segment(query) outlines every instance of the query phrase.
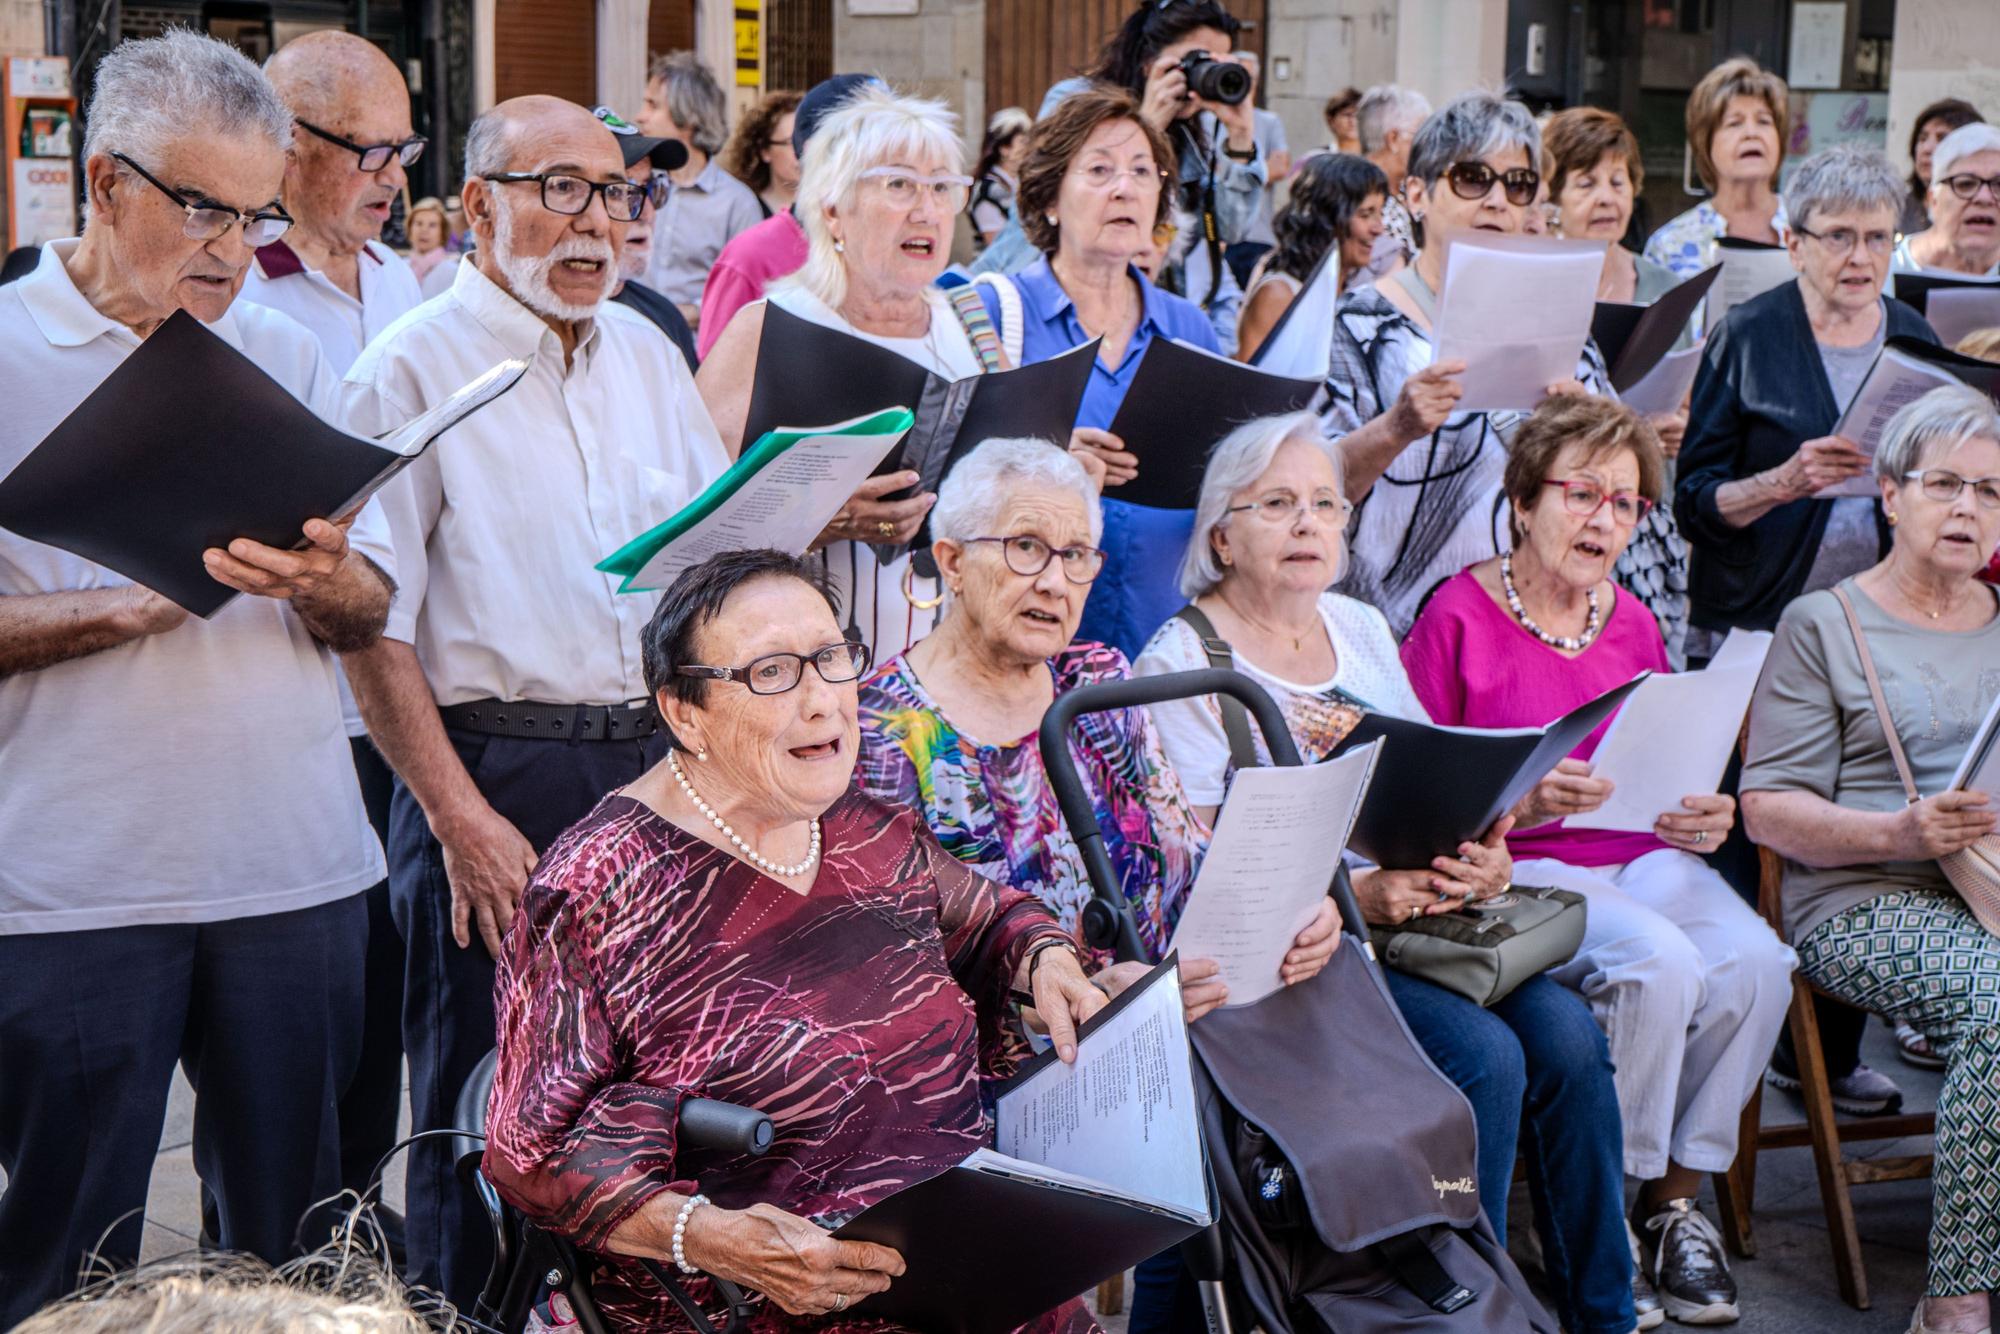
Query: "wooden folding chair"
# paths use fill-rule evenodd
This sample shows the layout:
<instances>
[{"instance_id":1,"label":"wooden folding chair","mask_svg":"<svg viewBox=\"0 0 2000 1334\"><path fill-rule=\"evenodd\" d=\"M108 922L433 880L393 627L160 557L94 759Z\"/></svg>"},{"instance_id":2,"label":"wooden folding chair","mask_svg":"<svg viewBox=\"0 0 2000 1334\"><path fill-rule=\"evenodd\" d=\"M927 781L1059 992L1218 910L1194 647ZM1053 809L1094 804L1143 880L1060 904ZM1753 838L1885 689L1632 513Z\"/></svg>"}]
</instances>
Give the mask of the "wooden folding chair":
<instances>
[{"instance_id":1,"label":"wooden folding chair","mask_svg":"<svg viewBox=\"0 0 2000 1334\"><path fill-rule=\"evenodd\" d=\"M1843 1153L1843 1141L1867 1141L1935 1134L1935 1113L1928 1112L1840 1121L1835 1112L1813 1001L1816 990L1802 974L1794 974L1789 1020L1806 1114L1806 1121L1767 1125L1761 1123L1762 1083L1743 1112L1737 1158L1729 1171L1714 1178L1725 1242L1737 1256L1755 1256L1752 1222L1757 1153L1767 1149L1811 1146L1841 1295L1852 1307L1870 1308L1865 1266L1850 1193L1854 1185L1925 1178L1933 1171L1931 1153L1886 1159L1850 1159ZM1783 931L1781 901L1782 861L1772 850L1760 848L1759 911L1774 930Z\"/></svg>"}]
</instances>

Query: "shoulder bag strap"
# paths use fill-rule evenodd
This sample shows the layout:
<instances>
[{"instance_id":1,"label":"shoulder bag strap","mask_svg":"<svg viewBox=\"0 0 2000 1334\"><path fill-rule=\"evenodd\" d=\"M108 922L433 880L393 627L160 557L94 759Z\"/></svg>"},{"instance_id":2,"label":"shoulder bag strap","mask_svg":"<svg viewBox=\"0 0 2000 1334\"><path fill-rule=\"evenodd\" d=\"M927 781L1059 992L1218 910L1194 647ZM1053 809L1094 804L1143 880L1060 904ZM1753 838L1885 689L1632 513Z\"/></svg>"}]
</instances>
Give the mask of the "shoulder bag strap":
<instances>
[{"instance_id":1,"label":"shoulder bag strap","mask_svg":"<svg viewBox=\"0 0 2000 1334\"><path fill-rule=\"evenodd\" d=\"M1255 767L1260 763L1250 728L1248 712L1233 696L1219 695L1217 701L1233 767L1238 770ZM1197 633L1210 667L1223 670L1234 670L1233 649L1227 641L1220 638L1210 618L1190 602L1175 615Z\"/></svg>"},{"instance_id":2,"label":"shoulder bag strap","mask_svg":"<svg viewBox=\"0 0 2000 1334\"><path fill-rule=\"evenodd\" d=\"M998 334L1009 366L1023 365L1024 322L1022 298L1018 287L1008 275L997 273L983 273L973 279L972 286L991 288L999 305Z\"/></svg>"},{"instance_id":3,"label":"shoulder bag strap","mask_svg":"<svg viewBox=\"0 0 2000 1334\"><path fill-rule=\"evenodd\" d=\"M1841 605L1857 648L1864 676L1882 728L1910 804L1916 804L1920 799L1910 766L1885 700L1873 660L1855 608L1845 589L1837 586L1832 590Z\"/></svg>"},{"instance_id":4,"label":"shoulder bag strap","mask_svg":"<svg viewBox=\"0 0 2000 1334\"><path fill-rule=\"evenodd\" d=\"M986 374L1007 368L1000 339L977 291L972 285L966 284L947 290L946 295L973 346Z\"/></svg>"}]
</instances>

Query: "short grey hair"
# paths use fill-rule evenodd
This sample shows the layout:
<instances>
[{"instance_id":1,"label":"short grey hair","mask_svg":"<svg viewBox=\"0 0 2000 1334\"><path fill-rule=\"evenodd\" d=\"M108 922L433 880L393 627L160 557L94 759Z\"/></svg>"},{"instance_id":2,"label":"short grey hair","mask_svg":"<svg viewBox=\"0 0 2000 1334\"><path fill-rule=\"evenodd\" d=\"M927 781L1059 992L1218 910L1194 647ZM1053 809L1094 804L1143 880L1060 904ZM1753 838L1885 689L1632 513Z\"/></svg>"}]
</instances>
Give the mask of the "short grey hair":
<instances>
[{"instance_id":1,"label":"short grey hair","mask_svg":"<svg viewBox=\"0 0 2000 1334\"><path fill-rule=\"evenodd\" d=\"M921 161L936 161L947 172L963 173L966 153L959 135L957 117L940 101L909 97L877 82L858 87L820 122L801 155L801 178L794 209L808 242L808 260L785 284L801 286L836 310L844 301L847 284L846 266L827 222L826 208L851 209L864 170L899 162L916 168Z\"/></svg>"},{"instance_id":2,"label":"short grey hair","mask_svg":"<svg viewBox=\"0 0 2000 1334\"><path fill-rule=\"evenodd\" d=\"M1360 98L1355 111L1359 148L1364 155L1378 152L1385 146L1390 133L1399 130L1415 131L1433 112L1430 101L1416 90L1393 84L1380 84L1369 88Z\"/></svg>"},{"instance_id":3,"label":"short grey hair","mask_svg":"<svg viewBox=\"0 0 2000 1334\"><path fill-rule=\"evenodd\" d=\"M1952 131L1937 145L1933 155L1932 182L1934 186L1951 174L1951 170L1963 159L1984 152L2000 152L2000 128L1982 121L1965 124Z\"/></svg>"},{"instance_id":4,"label":"short grey hair","mask_svg":"<svg viewBox=\"0 0 2000 1334\"><path fill-rule=\"evenodd\" d=\"M719 155L727 141L727 99L713 73L692 51L677 51L661 56L652 63L647 80L663 84L667 110L674 123L687 133L693 147L710 156Z\"/></svg>"},{"instance_id":5,"label":"short grey hair","mask_svg":"<svg viewBox=\"0 0 2000 1334\"><path fill-rule=\"evenodd\" d=\"M1542 151L1541 131L1531 112L1522 102L1485 91L1473 91L1457 96L1423 122L1412 143L1408 173L1429 188L1457 162L1483 159L1517 147L1525 151L1530 168L1540 170Z\"/></svg>"},{"instance_id":6,"label":"short grey hair","mask_svg":"<svg viewBox=\"0 0 2000 1334\"><path fill-rule=\"evenodd\" d=\"M1092 544L1102 537L1102 511L1097 489L1083 465L1064 448L1041 438L991 438L974 447L953 466L938 488L937 499L929 517L932 538L963 543L990 534L1017 489L1028 485L1073 490L1085 506Z\"/></svg>"},{"instance_id":7,"label":"short grey hair","mask_svg":"<svg viewBox=\"0 0 2000 1334\"><path fill-rule=\"evenodd\" d=\"M1793 170L1783 189L1783 205L1789 227L1794 230L1808 228L1815 214L1886 210L1894 223L1908 195L1908 186L1880 150L1853 143L1839 143L1810 156Z\"/></svg>"},{"instance_id":8,"label":"short grey hair","mask_svg":"<svg viewBox=\"0 0 2000 1334\"><path fill-rule=\"evenodd\" d=\"M495 107L483 113L474 120L467 133L464 148L465 173L469 180L504 174L509 170L512 147L512 117Z\"/></svg>"},{"instance_id":9,"label":"short grey hair","mask_svg":"<svg viewBox=\"0 0 2000 1334\"><path fill-rule=\"evenodd\" d=\"M261 70L232 45L183 27L170 27L159 36L125 41L114 46L98 65L86 119L83 158L122 152L157 173L168 145L181 139L217 133L265 136L280 152L292 146L293 116Z\"/></svg>"},{"instance_id":10,"label":"short grey hair","mask_svg":"<svg viewBox=\"0 0 2000 1334\"><path fill-rule=\"evenodd\" d=\"M1207 462L1196 507L1193 531L1181 565L1178 588L1190 602L1214 590L1221 582L1225 573L1214 549L1212 534L1230 523L1229 508L1234 495L1255 483L1270 467L1280 447L1293 439L1311 444L1322 451L1333 465L1337 489L1344 486L1340 451L1324 436L1315 413L1307 411L1255 419L1235 429L1215 446ZM1345 534L1338 541L1335 556L1335 579L1346 570Z\"/></svg>"},{"instance_id":11,"label":"short grey hair","mask_svg":"<svg viewBox=\"0 0 2000 1334\"><path fill-rule=\"evenodd\" d=\"M1920 468L1936 444L1949 448L1968 438L1983 438L2000 442L2000 408L1983 393L1963 384L1935 388L1903 407L1890 419L1875 457L1876 476L1901 487L1907 472Z\"/></svg>"}]
</instances>

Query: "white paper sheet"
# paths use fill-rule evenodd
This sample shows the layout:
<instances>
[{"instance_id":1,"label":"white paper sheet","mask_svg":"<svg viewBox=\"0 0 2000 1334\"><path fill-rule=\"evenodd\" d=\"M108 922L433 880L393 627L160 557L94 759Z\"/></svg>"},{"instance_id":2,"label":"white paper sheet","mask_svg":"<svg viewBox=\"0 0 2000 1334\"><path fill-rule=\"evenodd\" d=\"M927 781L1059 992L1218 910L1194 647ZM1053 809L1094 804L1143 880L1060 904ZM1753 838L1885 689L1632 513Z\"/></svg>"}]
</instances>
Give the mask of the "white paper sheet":
<instances>
[{"instance_id":1,"label":"white paper sheet","mask_svg":"<svg viewBox=\"0 0 2000 1334\"><path fill-rule=\"evenodd\" d=\"M1834 433L1855 442L1872 461L1890 420L1898 410L1935 388L1962 383L1947 371L1914 358L1893 347L1885 347L1837 424ZM1874 497L1880 493L1872 469L1817 492L1815 498Z\"/></svg>"},{"instance_id":2,"label":"white paper sheet","mask_svg":"<svg viewBox=\"0 0 2000 1334\"><path fill-rule=\"evenodd\" d=\"M1207 1221L1207 1189L1187 1034L1177 972L1168 968L1079 1043L1075 1064L1052 1062L1000 1096L995 1108L997 1152L1007 1157L1106 1185L1128 1196Z\"/></svg>"},{"instance_id":3,"label":"white paper sheet","mask_svg":"<svg viewBox=\"0 0 2000 1334\"><path fill-rule=\"evenodd\" d=\"M656 553L629 582L632 588L667 588L684 569L724 552L756 548L770 548L802 555L853 493L903 437L901 431L882 434L810 436L800 440L751 479L690 530Z\"/></svg>"},{"instance_id":4,"label":"white paper sheet","mask_svg":"<svg viewBox=\"0 0 2000 1334\"><path fill-rule=\"evenodd\" d=\"M1703 349L1699 342L1686 348L1671 351L1651 370L1621 396L1622 401L1644 416L1670 415L1679 411L1698 373Z\"/></svg>"},{"instance_id":5,"label":"white paper sheet","mask_svg":"<svg viewBox=\"0 0 2000 1334\"><path fill-rule=\"evenodd\" d=\"M1708 667L1698 672L1653 674L1624 703L1592 758L1594 774L1613 780L1614 791L1600 809L1565 819L1564 828L1648 832L1662 814L1683 812L1682 798L1718 790L1773 637L1769 632L1732 630Z\"/></svg>"},{"instance_id":6,"label":"white paper sheet","mask_svg":"<svg viewBox=\"0 0 2000 1334\"><path fill-rule=\"evenodd\" d=\"M1280 988L1282 959L1323 902L1364 798L1382 742L1378 741L1321 764L1244 769L1236 773L1191 895L1176 930L1172 948L1186 959L1207 958L1220 964L1231 1007L1255 1003Z\"/></svg>"},{"instance_id":7,"label":"white paper sheet","mask_svg":"<svg viewBox=\"0 0 2000 1334\"><path fill-rule=\"evenodd\" d=\"M2000 326L2000 282L1979 287L1934 288L1926 299L1926 317L1944 347L1953 348L1968 335L1982 329Z\"/></svg>"},{"instance_id":8,"label":"white paper sheet","mask_svg":"<svg viewBox=\"0 0 2000 1334\"><path fill-rule=\"evenodd\" d=\"M1595 314L1596 292L1606 247L1604 242L1476 234L1451 241L1433 336L1437 361L1466 360L1460 411L1531 410L1545 397L1548 384L1573 378Z\"/></svg>"},{"instance_id":9,"label":"white paper sheet","mask_svg":"<svg viewBox=\"0 0 2000 1334\"><path fill-rule=\"evenodd\" d=\"M1994 807L2000 807L2000 745L1993 740L1996 730L2000 730L2000 696L1996 698L1969 745L1948 790L1969 789L1985 793Z\"/></svg>"},{"instance_id":10,"label":"white paper sheet","mask_svg":"<svg viewBox=\"0 0 2000 1334\"><path fill-rule=\"evenodd\" d=\"M1785 248L1745 250L1719 246L1715 252L1724 269L1708 295L1705 329L1711 331L1718 327L1730 309L1797 277L1788 252Z\"/></svg>"}]
</instances>

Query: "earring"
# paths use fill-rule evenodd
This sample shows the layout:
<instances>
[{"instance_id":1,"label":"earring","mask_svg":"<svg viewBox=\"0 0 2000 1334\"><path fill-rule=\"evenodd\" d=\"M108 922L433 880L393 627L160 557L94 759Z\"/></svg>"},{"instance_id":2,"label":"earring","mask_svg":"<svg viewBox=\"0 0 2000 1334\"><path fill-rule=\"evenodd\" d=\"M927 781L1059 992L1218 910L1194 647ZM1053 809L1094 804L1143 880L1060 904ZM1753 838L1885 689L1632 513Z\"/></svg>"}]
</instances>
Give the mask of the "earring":
<instances>
[{"instance_id":1,"label":"earring","mask_svg":"<svg viewBox=\"0 0 2000 1334\"><path fill-rule=\"evenodd\" d=\"M844 241L837 239L834 240L833 247L837 253L844 253Z\"/></svg>"},{"instance_id":2,"label":"earring","mask_svg":"<svg viewBox=\"0 0 2000 1334\"><path fill-rule=\"evenodd\" d=\"M1891 511L1886 514L1886 522L1893 528L1898 522L1898 516L1895 512Z\"/></svg>"},{"instance_id":3,"label":"earring","mask_svg":"<svg viewBox=\"0 0 2000 1334\"><path fill-rule=\"evenodd\" d=\"M708 755L705 749L697 752L695 757L698 762L706 762Z\"/></svg>"},{"instance_id":4,"label":"earring","mask_svg":"<svg viewBox=\"0 0 2000 1334\"><path fill-rule=\"evenodd\" d=\"M1059 221L1057 217L1053 212L1046 215L1046 222L1051 226L1059 226Z\"/></svg>"}]
</instances>

